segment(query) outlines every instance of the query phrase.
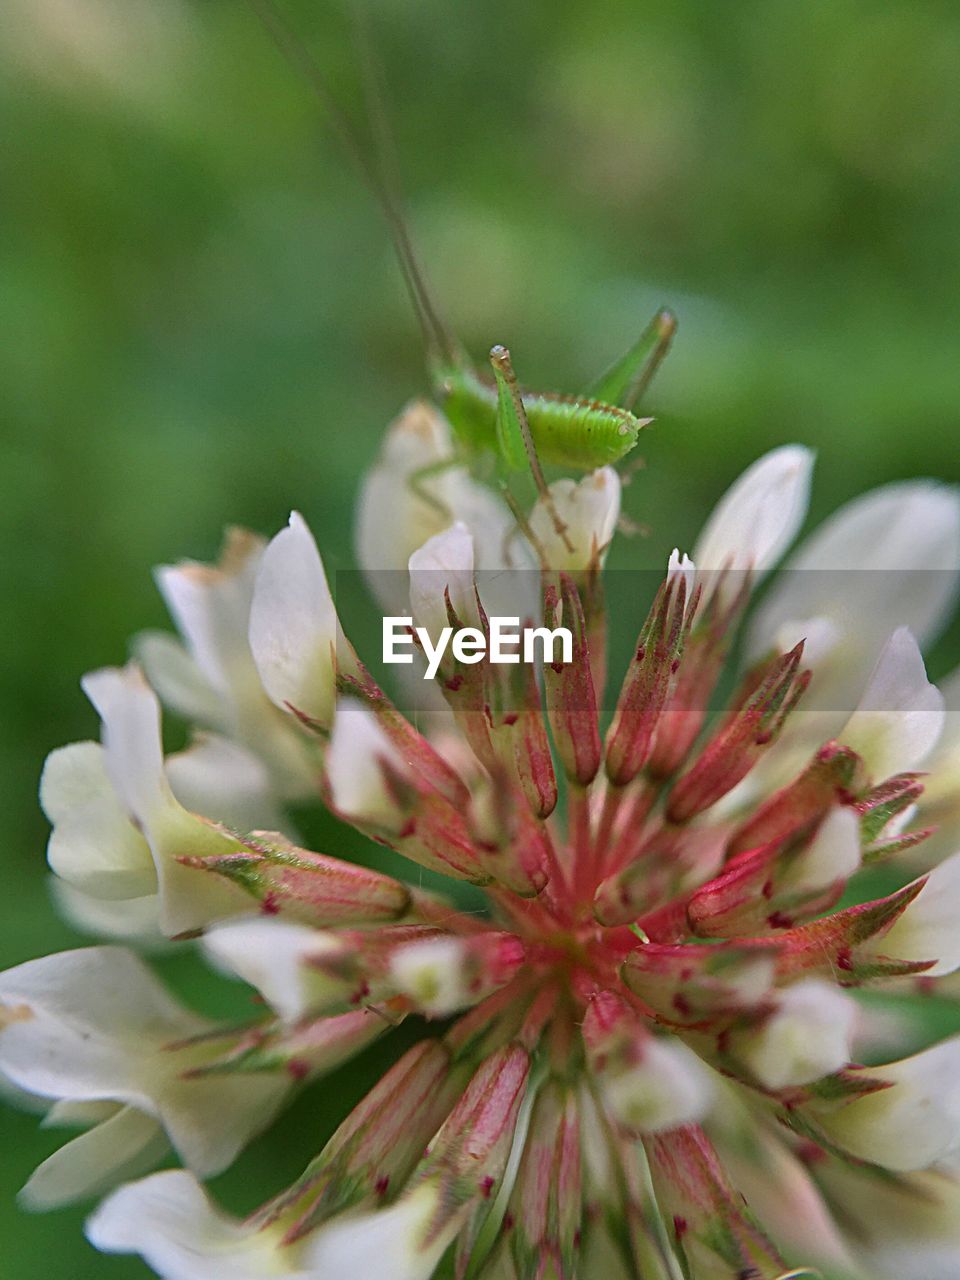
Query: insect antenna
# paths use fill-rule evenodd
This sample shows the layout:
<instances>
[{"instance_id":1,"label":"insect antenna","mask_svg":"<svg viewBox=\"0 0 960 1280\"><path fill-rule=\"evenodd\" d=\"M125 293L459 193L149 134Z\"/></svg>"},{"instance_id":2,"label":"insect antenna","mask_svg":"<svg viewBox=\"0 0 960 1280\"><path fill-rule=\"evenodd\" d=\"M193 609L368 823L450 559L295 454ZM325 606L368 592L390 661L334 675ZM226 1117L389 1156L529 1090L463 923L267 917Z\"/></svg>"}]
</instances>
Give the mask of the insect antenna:
<instances>
[{"instance_id":1,"label":"insect antenna","mask_svg":"<svg viewBox=\"0 0 960 1280\"><path fill-rule=\"evenodd\" d=\"M442 319L428 286L408 229L394 163L389 161L394 149L382 104L382 93L367 39L361 40L365 92L377 156L376 162L368 156L364 139L335 96L323 71L301 38L273 0L248 0L249 4L281 53L311 89L322 105L338 142L353 162L362 180L373 196L385 219L408 294L418 322L429 358L441 358L452 365L462 363L463 357L459 345Z\"/></svg>"}]
</instances>

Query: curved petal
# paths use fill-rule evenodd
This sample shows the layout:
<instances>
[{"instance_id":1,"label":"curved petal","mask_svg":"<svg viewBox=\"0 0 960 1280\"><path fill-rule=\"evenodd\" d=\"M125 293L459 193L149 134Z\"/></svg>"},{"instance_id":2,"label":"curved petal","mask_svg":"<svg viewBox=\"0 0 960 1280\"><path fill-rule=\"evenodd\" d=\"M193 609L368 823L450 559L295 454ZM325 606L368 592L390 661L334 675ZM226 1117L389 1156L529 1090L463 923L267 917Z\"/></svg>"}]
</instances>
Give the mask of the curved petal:
<instances>
[{"instance_id":1,"label":"curved petal","mask_svg":"<svg viewBox=\"0 0 960 1280\"><path fill-rule=\"evenodd\" d=\"M154 1168L169 1150L169 1144L157 1120L133 1107L119 1107L113 1115L65 1144L39 1165L21 1191L20 1198L25 1207L32 1210L46 1210L60 1207L75 1201L101 1195L122 1181L140 1176Z\"/></svg>"},{"instance_id":2,"label":"curved petal","mask_svg":"<svg viewBox=\"0 0 960 1280\"><path fill-rule=\"evenodd\" d=\"M132 644L133 652L143 669L150 685L155 689L164 705L191 722L220 731L228 731L234 720L233 710L221 694L206 678L193 658L181 642L171 634L159 631L145 631L134 637Z\"/></svg>"},{"instance_id":3,"label":"curved petal","mask_svg":"<svg viewBox=\"0 0 960 1280\"><path fill-rule=\"evenodd\" d=\"M80 890L103 898L122 899L147 895L156 892L156 874L149 846L121 805L107 772L105 750L95 742L80 742L56 750L46 759L40 785L41 806L53 825L47 851L48 861L55 874Z\"/></svg>"},{"instance_id":4,"label":"curved petal","mask_svg":"<svg viewBox=\"0 0 960 1280\"><path fill-rule=\"evenodd\" d=\"M579 481L564 477L550 485L550 492L556 514L565 526L565 538L556 532L553 516L543 499L539 499L529 517L530 527L544 552L547 564L555 570L575 572L601 564L615 531L620 512L621 482L615 469L607 465L589 474Z\"/></svg>"},{"instance_id":5,"label":"curved petal","mask_svg":"<svg viewBox=\"0 0 960 1280\"><path fill-rule=\"evenodd\" d=\"M777 562L795 536L806 515L814 455L809 449L795 444L772 450L753 463L734 483L722 497L702 530L692 554L692 559L701 572L715 572L727 568L762 574Z\"/></svg>"},{"instance_id":6,"label":"curved petal","mask_svg":"<svg viewBox=\"0 0 960 1280\"><path fill-rule=\"evenodd\" d=\"M865 1070L862 1074L891 1086L854 1100L838 1111L820 1117L820 1122L831 1139L852 1155L897 1172L924 1169L954 1153L960 1143L960 1037L955 1037L909 1058L894 1063Z\"/></svg>"},{"instance_id":7,"label":"curved petal","mask_svg":"<svg viewBox=\"0 0 960 1280\"><path fill-rule=\"evenodd\" d=\"M337 615L319 552L304 519L294 511L287 527L274 537L264 553L257 576L249 623L250 647L263 684L272 701L284 710L297 709L326 727L332 718L338 630Z\"/></svg>"},{"instance_id":8,"label":"curved petal","mask_svg":"<svg viewBox=\"0 0 960 1280\"><path fill-rule=\"evenodd\" d=\"M866 675L893 626L907 624L923 646L936 635L955 601L960 573L960 492L928 480L886 485L852 501L824 523L786 564L775 586L758 611L751 628L749 649L757 655L807 632L809 619L818 619L821 631L827 622L834 630L831 662L842 666L844 679L856 686Z\"/></svg>"},{"instance_id":9,"label":"curved petal","mask_svg":"<svg viewBox=\"0 0 960 1280\"><path fill-rule=\"evenodd\" d=\"M203 938L204 951L219 965L257 989L272 1008L285 1020L292 1023L334 993L342 992L344 984L337 983L309 964L311 958L341 950L334 936L313 928L292 923L251 918L221 925L209 931Z\"/></svg>"},{"instance_id":10,"label":"curved petal","mask_svg":"<svg viewBox=\"0 0 960 1280\"><path fill-rule=\"evenodd\" d=\"M943 728L945 717L943 695L928 680L917 641L907 627L900 627L891 637L882 651L859 704L841 734L842 742L862 757L871 776L879 781L901 772L917 768L934 748Z\"/></svg>"},{"instance_id":11,"label":"curved petal","mask_svg":"<svg viewBox=\"0 0 960 1280\"><path fill-rule=\"evenodd\" d=\"M199 670L213 688L229 696L234 682L236 668L250 665L247 629L257 569L264 550L264 540L250 531L234 527L229 529L219 564L211 565L189 561L173 566L161 566L155 572L157 584Z\"/></svg>"},{"instance_id":12,"label":"curved petal","mask_svg":"<svg viewBox=\"0 0 960 1280\"><path fill-rule=\"evenodd\" d=\"M286 1268L278 1254L275 1237L238 1222L215 1208L195 1178L184 1171L166 1171L118 1189L97 1209L86 1224L86 1235L96 1249L110 1253L138 1253L164 1280L222 1280L226 1274L233 1280L319 1280L316 1272L312 1275L293 1266Z\"/></svg>"}]
</instances>

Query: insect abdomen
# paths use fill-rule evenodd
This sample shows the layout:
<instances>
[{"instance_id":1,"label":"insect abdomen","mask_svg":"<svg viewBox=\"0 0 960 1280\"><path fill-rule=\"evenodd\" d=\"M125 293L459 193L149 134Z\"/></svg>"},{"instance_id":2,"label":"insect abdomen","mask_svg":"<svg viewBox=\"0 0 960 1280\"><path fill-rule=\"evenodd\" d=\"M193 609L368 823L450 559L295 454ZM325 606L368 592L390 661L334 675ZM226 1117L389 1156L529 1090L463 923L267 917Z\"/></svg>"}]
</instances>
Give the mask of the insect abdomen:
<instances>
[{"instance_id":1,"label":"insect abdomen","mask_svg":"<svg viewBox=\"0 0 960 1280\"><path fill-rule=\"evenodd\" d=\"M544 463L588 470L618 461L634 447L641 425L640 421L627 411L601 402L531 393L522 396L538 454Z\"/></svg>"},{"instance_id":2,"label":"insect abdomen","mask_svg":"<svg viewBox=\"0 0 960 1280\"><path fill-rule=\"evenodd\" d=\"M544 393L524 392L522 396L538 456L543 463L580 470L591 470L622 458L635 446L643 421L624 409L600 402ZM444 409L460 441L471 450L495 449L497 392L494 383L488 383L471 371L447 371L437 384Z\"/></svg>"}]
</instances>

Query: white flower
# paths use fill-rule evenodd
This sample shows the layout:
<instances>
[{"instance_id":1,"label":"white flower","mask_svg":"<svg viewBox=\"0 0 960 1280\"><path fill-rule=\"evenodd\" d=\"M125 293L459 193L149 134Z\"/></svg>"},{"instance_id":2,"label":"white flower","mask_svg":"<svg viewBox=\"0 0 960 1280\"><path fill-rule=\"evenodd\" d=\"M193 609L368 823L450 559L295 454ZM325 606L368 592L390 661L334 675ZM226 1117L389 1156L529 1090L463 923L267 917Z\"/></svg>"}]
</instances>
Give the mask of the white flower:
<instances>
[{"instance_id":1,"label":"white flower","mask_svg":"<svg viewBox=\"0 0 960 1280\"><path fill-rule=\"evenodd\" d=\"M276 535L265 550L257 575L250 615L249 642L264 688L275 704L283 710L301 712L326 729L333 717L337 663L345 648L320 554L304 520L296 511L290 515L288 527Z\"/></svg>"},{"instance_id":2,"label":"white flower","mask_svg":"<svg viewBox=\"0 0 960 1280\"><path fill-rule=\"evenodd\" d=\"M141 899L157 895L161 929L170 937L202 927L211 920L248 907L243 894L229 885L181 864L182 857L235 851L239 843L206 819L188 811L176 799L165 770L161 744L159 703L135 666L104 670L86 676L82 685L102 718L104 744L78 743L50 755L41 782L41 802L54 827L48 853L52 870L84 895L111 900ZM173 770L187 790L195 778L187 762Z\"/></svg>"},{"instance_id":3,"label":"white flower","mask_svg":"<svg viewBox=\"0 0 960 1280\"><path fill-rule=\"evenodd\" d=\"M405 762L378 722L373 712L356 699L342 698L338 704L325 764L325 774L333 806L344 817L396 833L405 823L405 814L392 784L393 780L408 775Z\"/></svg>"},{"instance_id":4,"label":"white flower","mask_svg":"<svg viewBox=\"0 0 960 1280\"><path fill-rule=\"evenodd\" d=\"M410 405L390 427L377 462L365 479L360 495L356 532L357 556L373 593L386 612L396 615L405 612L408 598L407 566L410 556L428 540L458 521L468 526L475 540L478 569L494 571L533 564L523 540L515 536L514 516L490 489L472 479L465 466L456 463L450 426L433 406L419 400Z\"/></svg>"},{"instance_id":5,"label":"white flower","mask_svg":"<svg viewBox=\"0 0 960 1280\"><path fill-rule=\"evenodd\" d=\"M190 562L157 568L156 580L184 642L162 632L145 632L135 640L135 650L150 682L165 704L193 723L227 736L265 760L281 793L294 798L314 793L315 779L308 739L299 726L278 712L264 690L250 650L248 634L255 579L264 553L264 540L246 530L230 528L218 565ZM269 825L263 819L250 825Z\"/></svg>"},{"instance_id":6,"label":"white flower","mask_svg":"<svg viewBox=\"0 0 960 1280\"><path fill-rule=\"evenodd\" d=\"M960 967L960 853L956 853L933 870L918 895L907 907L878 944L884 956L907 961L936 961L924 974L933 977L953 973Z\"/></svg>"},{"instance_id":7,"label":"white flower","mask_svg":"<svg viewBox=\"0 0 960 1280\"><path fill-rule=\"evenodd\" d=\"M569 478L560 479L549 486L554 513L542 498L537 501L529 517L530 527L545 556L547 565L552 569L576 572L602 564L615 531L620 512L621 484L618 474L611 466L605 466L576 481ZM566 529L563 537L558 533L555 526L554 511Z\"/></svg>"},{"instance_id":8,"label":"white flower","mask_svg":"<svg viewBox=\"0 0 960 1280\"><path fill-rule=\"evenodd\" d=\"M309 964L312 958L332 956L343 949L333 935L310 927L282 921L253 918L220 925L207 932L203 939L204 950L218 964L256 988L272 1008L287 1022L294 1022L343 989L342 985Z\"/></svg>"},{"instance_id":9,"label":"white flower","mask_svg":"<svg viewBox=\"0 0 960 1280\"><path fill-rule=\"evenodd\" d=\"M803 446L791 445L771 450L746 469L722 497L704 526L692 554L692 560L701 574L715 574L722 570L750 571L759 578L777 562L796 535L806 515L814 454Z\"/></svg>"},{"instance_id":10,"label":"white flower","mask_svg":"<svg viewBox=\"0 0 960 1280\"><path fill-rule=\"evenodd\" d=\"M457 521L447 529L431 538L410 557L409 563L411 608L415 624L425 628L434 644L444 628L449 626L446 604L447 596L461 626L479 627L480 621L474 579L474 546L472 534L465 524Z\"/></svg>"},{"instance_id":11,"label":"white flower","mask_svg":"<svg viewBox=\"0 0 960 1280\"><path fill-rule=\"evenodd\" d=\"M600 1078L603 1098L611 1114L624 1129L634 1133L653 1133L668 1130L701 1119L709 1109L714 1095L713 1081L709 1072L692 1051L673 1037L652 1036L643 1043L640 1060L619 1071L614 1067Z\"/></svg>"},{"instance_id":12,"label":"white flower","mask_svg":"<svg viewBox=\"0 0 960 1280\"><path fill-rule=\"evenodd\" d=\"M115 940L134 940L141 945L156 946L162 942L156 874L149 845L122 808L105 773L103 747L94 743L77 743L53 752L46 762L41 785L41 801L53 825L48 856L53 870L52 891L62 912L82 931ZM287 825L274 800L269 778L262 763L234 742L209 733L198 737L188 749L165 758L164 770L174 796L184 808L238 831L267 828L280 830ZM110 840L116 840L114 859L109 857Z\"/></svg>"},{"instance_id":13,"label":"white flower","mask_svg":"<svg viewBox=\"0 0 960 1280\"><path fill-rule=\"evenodd\" d=\"M22 964L0 975L0 1073L18 1087L38 1096L82 1105L53 1114L53 1120L93 1123L97 1126L66 1145L38 1169L24 1194L39 1208L100 1190L120 1177L143 1171L170 1142L185 1162L204 1177L224 1169L253 1135L270 1123L291 1082L282 1075L243 1075L183 1078L183 1071L199 1062L196 1047L171 1050L170 1046L213 1030L214 1024L176 1004L137 956L122 948L98 947L62 953ZM89 1104L113 1104L99 1109Z\"/></svg>"},{"instance_id":14,"label":"white flower","mask_svg":"<svg viewBox=\"0 0 960 1280\"><path fill-rule=\"evenodd\" d=\"M824 523L788 562L751 624L749 651L759 656L774 647L789 648L804 636L819 637L814 685L820 705L829 711L842 712L850 690L861 688L895 624L908 625L921 646L929 642L939 630L955 598L960 567L960 497L957 490L926 481L891 484L855 499Z\"/></svg>"},{"instance_id":15,"label":"white flower","mask_svg":"<svg viewBox=\"0 0 960 1280\"><path fill-rule=\"evenodd\" d=\"M784 873L780 888L796 894L813 893L826 889L839 881L847 881L861 865L861 846L859 817L852 808L838 806L830 811L821 823L813 839Z\"/></svg>"},{"instance_id":16,"label":"white flower","mask_svg":"<svg viewBox=\"0 0 960 1280\"><path fill-rule=\"evenodd\" d=\"M920 846L922 858L928 865L960 848L960 739L960 668L939 684L945 703L944 730L933 752L925 763L924 791L919 803L917 821L920 827L935 826L934 834Z\"/></svg>"},{"instance_id":17,"label":"white flower","mask_svg":"<svg viewBox=\"0 0 960 1280\"><path fill-rule=\"evenodd\" d=\"M855 1001L827 983L816 979L805 979L777 992L775 1009L759 1028L736 1033L730 1038L733 1051L765 1087L776 1090L817 1080L838 1070L850 1061L852 1040L856 1030L858 1007Z\"/></svg>"},{"instance_id":18,"label":"white flower","mask_svg":"<svg viewBox=\"0 0 960 1280\"><path fill-rule=\"evenodd\" d=\"M257 1227L233 1220L214 1207L195 1178L183 1171L166 1171L119 1188L90 1217L85 1232L95 1248L107 1253L138 1253L163 1280L223 1280L224 1275L236 1280L259 1280L268 1276L276 1280L317 1280L316 1276L296 1265L292 1258L286 1267L275 1233L257 1231Z\"/></svg>"},{"instance_id":19,"label":"white flower","mask_svg":"<svg viewBox=\"0 0 960 1280\"><path fill-rule=\"evenodd\" d=\"M944 720L944 699L938 689L927 680L924 663L916 640L907 627L901 627L893 633L882 651L859 704L841 734L843 743L861 755L871 776L878 780L918 767L933 749L942 731Z\"/></svg>"},{"instance_id":20,"label":"white flower","mask_svg":"<svg viewBox=\"0 0 960 1280\"><path fill-rule=\"evenodd\" d=\"M856 1157L895 1171L921 1170L956 1153L960 1143L960 1040L954 1037L907 1059L863 1070L860 1074L891 1086L855 1099L839 1110L817 1118L831 1140Z\"/></svg>"},{"instance_id":21,"label":"white flower","mask_svg":"<svg viewBox=\"0 0 960 1280\"><path fill-rule=\"evenodd\" d=\"M409 997L419 1009L429 1017L446 1017L472 1002L468 982L466 944L458 938L436 937L408 943L399 947L391 954L389 968L391 980L397 991Z\"/></svg>"},{"instance_id":22,"label":"white flower","mask_svg":"<svg viewBox=\"0 0 960 1280\"><path fill-rule=\"evenodd\" d=\"M383 1280L428 1280L462 1222L462 1215L452 1215L439 1232L430 1231L438 1210L439 1191L429 1180L409 1192L389 1208L337 1218L291 1245L281 1245L276 1230L259 1230L255 1223L234 1221L213 1206L195 1179L183 1172L169 1170L119 1189L99 1208L86 1225L89 1240L101 1252L140 1253L163 1280L263 1280L351 1280L367 1276Z\"/></svg>"}]
</instances>

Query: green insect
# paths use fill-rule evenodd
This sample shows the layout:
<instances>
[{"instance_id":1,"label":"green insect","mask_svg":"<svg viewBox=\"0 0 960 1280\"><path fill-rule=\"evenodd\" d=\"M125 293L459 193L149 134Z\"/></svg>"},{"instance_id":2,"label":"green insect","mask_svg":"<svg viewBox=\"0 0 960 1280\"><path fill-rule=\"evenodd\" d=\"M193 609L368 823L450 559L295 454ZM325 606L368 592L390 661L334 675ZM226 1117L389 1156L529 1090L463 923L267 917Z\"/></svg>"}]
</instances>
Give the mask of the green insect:
<instances>
[{"instance_id":1,"label":"green insect","mask_svg":"<svg viewBox=\"0 0 960 1280\"><path fill-rule=\"evenodd\" d=\"M566 529L555 508L543 472L543 465L584 472L621 461L636 445L640 431L652 420L634 412L668 351L678 325L668 309L660 309L628 351L580 396L529 390L519 384L508 349L499 343L490 350L491 374L478 369L442 319L427 285L409 234L399 198L384 176L388 167L368 159L363 141L331 92L322 71L272 0L249 0L284 55L306 79L323 104L331 124L384 213L404 280L424 338L430 387L452 428L457 446L457 454L411 475L410 484L427 502L437 502L421 485L428 477L450 466L479 465L491 459L509 505L518 512L507 485L509 474L528 471L552 518L557 534L566 541ZM368 96L374 104L375 84L368 80Z\"/></svg>"}]
</instances>

